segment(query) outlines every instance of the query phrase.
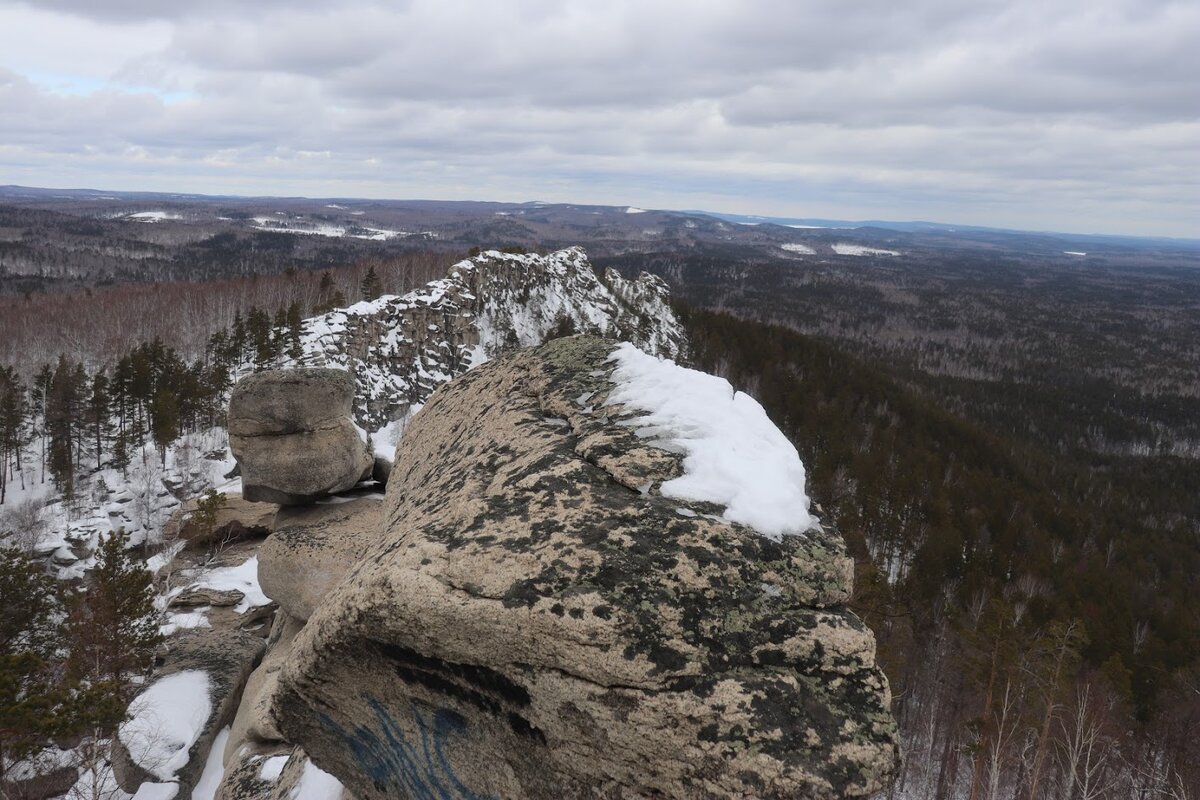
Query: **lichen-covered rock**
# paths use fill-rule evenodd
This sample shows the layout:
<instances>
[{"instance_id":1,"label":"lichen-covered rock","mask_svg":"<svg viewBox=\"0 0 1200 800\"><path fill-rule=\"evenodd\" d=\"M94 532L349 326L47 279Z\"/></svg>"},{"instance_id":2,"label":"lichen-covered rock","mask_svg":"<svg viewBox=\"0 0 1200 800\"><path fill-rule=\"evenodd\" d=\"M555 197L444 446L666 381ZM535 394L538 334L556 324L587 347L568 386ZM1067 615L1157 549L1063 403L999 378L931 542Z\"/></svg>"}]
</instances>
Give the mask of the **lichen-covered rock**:
<instances>
[{"instance_id":1,"label":"lichen-covered rock","mask_svg":"<svg viewBox=\"0 0 1200 800\"><path fill-rule=\"evenodd\" d=\"M168 608L223 607L237 606L244 598L244 593L235 589L224 590L201 586L194 586L186 589L171 599L168 604Z\"/></svg>"},{"instance_id":2,"label":"lichen-covered rock","mask_svg":"<svg viewBox=\"0 0 1200 800\"><path fill-rule=\"evenodd\" d=\"M383 531L378 540L311 617L279 674L278 728L362 800L399 797L863 797L883 787L894 769L898 747L886 681L875 664L873 636L845 607L853 571L839 536L819 528L775 541L746 526L721 520L719 507L664 497L659 488L682 471L682 457L640 438L625 409L603 405L613 386L612 342L574 336L480 366L437 391L406 431L388 487Z\"/></svg>"},{"instance_id":3,"label":"lichen-covered rock","mask_svg":"<svg viewBox=\"0 0 1200 800\"><path fill-rule=\"evenodd\" d=\"M204 629L172 639L165 660L156 670L148 686L178 673L198 671L207 674L209 714L187 752L186 762L175 771L171 780L180 786L180 796L190 792L203 771L211 747L220 730L231 723L247 678L263 653L264 639L239 630ZM165 776L152 774L157 765L147 765L139 754L131 754L120 732L112 741L112 763L114 776L122 789L133 795L144 782L161 782Z\"/></svg>"},{"instance_id":4,"label":"lichen-covered rock","mask_svg":"<svg viewBox=\"0 0 1200 800\"><path fill-rule=\"evenodd\" d=\"M275 531L258 550L258 574L260 585L266 595L276 602L291 616L301 620L307 620L317 606L361 558L368 545L379 537L382 518L382 497L376 493L365 493L350 501L280 509L274 523Z\"/></svg>"},{"instance_id":5,"label":"lichen-covered rock","mask_svg":"<svg viewBox=\"0 0 1200 800\"><path fill-rule=\"evenodd\" d=\"M348 489L371 474L374 463L350 416L354 397L354 378L343 370L310 368L260 371L240 380L231 393L228 416L229 445L241 468L244 499L285 505L303 504L328 494Z\"/></svg>"}]
</instances>

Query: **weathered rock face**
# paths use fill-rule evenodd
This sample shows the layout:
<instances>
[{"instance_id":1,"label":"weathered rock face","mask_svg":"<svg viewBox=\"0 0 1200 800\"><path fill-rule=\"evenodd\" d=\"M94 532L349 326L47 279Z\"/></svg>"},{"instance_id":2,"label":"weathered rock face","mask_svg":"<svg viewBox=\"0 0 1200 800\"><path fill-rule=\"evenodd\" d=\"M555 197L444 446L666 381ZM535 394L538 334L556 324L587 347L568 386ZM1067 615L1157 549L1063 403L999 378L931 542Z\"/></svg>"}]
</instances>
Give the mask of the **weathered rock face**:
<instances>
[{"instance_id":1,"label":"weathered rock face","mask_svg":"<svg viewBox=\"0 0 1200 800\"><path fill-rule=\"evenodd\" d=\"M268 650L261 663L249 676L233 721L223 757L224 765L230 766L243 755L260 755L285 745L283 737L279 732L274 719L279 671L291 649L292 643L304 623L281 612L276 617L268 642Z\"/></svg>"},{"instance_id":2,"label":"weathered rock face","mask_svg":"<svg viewBox=\"0 0 1200 800\"><path fill-rule=\"evenodd\" d=\"M371 474L373 459L355 429L351 416L354 393L353 377L341 369L266 370L246 377L233 388L229 405L228 424L230 447L242 470L244 499L288 505L306 503L327 494L348 489Z\"/></svg>"},{"instance_id":3,"label":"weathered rock face","mask_svg":"<svg viewBox=\"0 0 1200 800\"><path fill-rule=\"evenodd\" d=\"M898 756L886 680L875 664L873 636L842 605L850 594L851 566L839 536L817 529L776 542L714 515L720 508L662 497L658 487L681 472L681 456L652 446L603 403L612 385L611 341L580 337L560 340L479 367L438 390L406 431L388 487L383 531L348 577L316 608L281 669L274 712L280 731L361 799L407 797L862 797L886 785Z\"/></svg>"},{"instance_id":4,"label":"weathered rock face","mask_svg":"<svg viewBox=\"0 0 1200 800\"><path fill-rule=\"evenodd\" d=\"M306 621L318 605L362 557L368 545L378 539L382 520L381 495L368 493L345 502L281 509L275 520L275 531L258 550L258 574L260 585L266 595L278 603L289 616Z\"/></svg>"}]
</instances>

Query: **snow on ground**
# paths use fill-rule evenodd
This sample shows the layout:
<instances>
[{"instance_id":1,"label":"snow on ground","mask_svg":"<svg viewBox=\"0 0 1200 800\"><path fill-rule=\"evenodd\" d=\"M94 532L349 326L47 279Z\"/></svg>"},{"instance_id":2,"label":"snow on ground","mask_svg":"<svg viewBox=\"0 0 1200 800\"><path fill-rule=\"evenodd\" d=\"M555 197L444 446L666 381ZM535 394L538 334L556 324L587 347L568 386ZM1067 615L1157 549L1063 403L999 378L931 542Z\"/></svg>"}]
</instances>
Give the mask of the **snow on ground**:
<instances>
[{"instance_id":1,"label":"snow on ground","mask_svg":"<svg viewBox=\"0 0 1200 800\"><path fill-rule=\"evenodd\" d=\"M333 776L323 771L310 760L306 760L301 778L290 794L290 800L339 800L343 789L342 784Z\"/></svg>"},{"instance_id":2,"label":"snow on ground","mask_svg":"<svg viewBox=\"0 0 1200 800\"><path fill-rule=\"evenodd\" d=\"M278 756L274 756L264 759L259 771L259 778L265 781L274 782L278 781L289 759L289 755L282 755Z\"/></svg>"},{"instance_id":3,"label":"snow on ground","mask_svg":"<svg viewBox=\"0 0 1200 800\"><path fill-rule=\"evenodd\" d=\"M626 208L625 213L628 214L635 214L646 213L646 209L643 209L631 206Z\"/></svg>"},{"instance_id":4,"label":"snow on ground","mask_svg":"<svg viewBox=\"0 0 1200 800\"><path fill-rule=\"evenodd\" d=\"M204 769L191 795L191 800L214 800L215 796L223 775L223 755L230 732L230 727L226 726L218 734L214 740Z\"/></svg>"},{"instance_id":5,"label":"snow on ground","mask_svg":"<svg viewBox=\"0 0 1200 800\"><path fill-rule=\"evenodd\" d=\"M1083 257L1087 255L1087 252L1075 251L1062 251L1067 255L1078 257Z\"/></svg>"},{"instance_id":6,"label":"snow on ground","mask_svg":"<svg viewBox=\"0 0 1200 800\"><path fill-rule=\"evenodd\" d=\"M243 600L235 607L235 611L240 614L252 608L268 605L271 601L263 592L258 582L257 555L240 564L201 573L199 578L190 584L191 587L206 588L222 591L235 590L241 592L244 596Z\"/></svg>"},{"instance_id":7,"label":"snow on ground","mask_svg":"<svg viewBox=\"0 0 1200 800\"><path fill-rule=\"evenodd\" d=\"M813 255L816 251L808 245L796 243L786 243L779 246L784 250L793 253Z\"/></svg>"},{"instance_id":8,"label":"snow on ground","mask_svg":"<svg viewBox=\"0 0 1200 800\"><path fill-rule=\"evenodd\" d=\"M391 238L413 235L406 232L375 228L356 224L351 227L321 222L314 222L302 219L283 221L269 217L253 217L254 229L265 231L322 236L338 238L345 237L379 241L384 241Z\"/></svg>"},{"instance_id":9,"label":"snow on ground","mask_svg":"<svg viewBox=\"0 0 1200 800\"><path fill-rule=\"evenodd\" d=\"M165 623L160 626L160 633L165 636L171 636L180 630L211 627L205 612L211 609L205 605L186 612L169 612Z\"/></svg>"},{"instance_id":10,"label":"snow on ground","mask_svg":"<svg viewBox=\"0 0 1200 800\"><path fill-rule=\"evenodd\" d=\"M129 708L130 717L118 728L118 737L127 749L133 761L151 774L164 781L171 781L178 770L187 764L189 750L199 737L212 712L210 697L210 680L207 672L200 670L186 670L163 677L152 684L135 699Z\"/></svg>"},{"instance_id":11,"label":"snow on ground","mask_svg":"<svg viewBox=\"0 0 1200 800\"><path fill-rule=\"evenodd\" d=\"M684 475L661 484L660 490L663 496L725 505L724 519L748 525L776 542L784 535L799 535L816 524L809 512L810 501L805 492L806 473L795 448L773 424L757 401L744 393L734 391L726 380L645 354L630 344L621 344L610 358L618 364L612 376L617 386L608 396L608 404L649 412L626 423L638 426L638 435L667 450L684 454Z\"/></svg>"},{"instance_id":12,"label":"snow on ground","mask_svg":"<svg viewBox=\"0 0 1200 800\"><path fill-rule=\"evenodd\" d=\"M856 244L846 243L836 243L832 245L834 252L840 255L862 256L873 255L880 255L897 256L901 254L897 251L870 247Z\"/></svg>"},{"instance_id":13,"label":"snow on ground","mask_svg":"<svg viewBox=\"0 0 1200 800\"><path fill-rule=\"evenodd\" d=\"M151 222L156 222L164 220L169 220L182 219L181 215L164 211L146 211L128 214L126 217L128 219Z\"/></svg>"}]
</instances>

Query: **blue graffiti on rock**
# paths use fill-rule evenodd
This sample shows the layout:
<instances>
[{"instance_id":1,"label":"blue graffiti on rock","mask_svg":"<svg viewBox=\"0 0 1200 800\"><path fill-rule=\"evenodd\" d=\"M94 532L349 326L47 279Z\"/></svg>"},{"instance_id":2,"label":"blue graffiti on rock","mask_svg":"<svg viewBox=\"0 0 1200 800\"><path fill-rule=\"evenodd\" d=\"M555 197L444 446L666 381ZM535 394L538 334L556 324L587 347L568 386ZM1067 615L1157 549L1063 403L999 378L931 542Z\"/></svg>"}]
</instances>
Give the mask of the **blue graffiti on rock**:
<instances>
[{"instance_id":1,"label":"blue graffiti on rock","mask_svg":"<svg viewBox=\"0 0 1200 800\"><path fill-rule=\"evenodd\" d=\"M375 717L375 726L359 725L349 732L325 714L319 714L324 726L341 737L349 752L354 754L360 768L371 780L377 791L393 796L402 792L415 800L485 800L490 797L471 790L459 778L446 753L447 742L466 731L466 720L457 712L448 708L432 710L411 702L412 717L419 732L419 741L411 741L386 707L375 698L365 698Z\"/></svg>"}]
</instances>

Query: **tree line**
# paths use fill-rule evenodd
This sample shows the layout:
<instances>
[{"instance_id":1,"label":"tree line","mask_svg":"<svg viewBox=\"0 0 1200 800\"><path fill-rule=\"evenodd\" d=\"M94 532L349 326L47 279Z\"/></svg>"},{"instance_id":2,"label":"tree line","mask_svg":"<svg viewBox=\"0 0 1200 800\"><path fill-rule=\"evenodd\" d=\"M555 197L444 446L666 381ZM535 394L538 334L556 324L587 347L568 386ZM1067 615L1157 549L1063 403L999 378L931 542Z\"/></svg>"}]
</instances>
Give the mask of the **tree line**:
<instances>
[{"instance_id":1,"label":"tree line","mask_svg":"<svg viewBox=\"0 0 1200 800\"><path fill-rule=\"evenodd\" d=\"M225 397L239 371L263 369L301 358L303 310L294 302L273 312L252 306L245 315L235 311L231 325L210 335L202 357L189 361L159 339L137 345L117 358L113 364L89 371L83 362L62 353L53 364L42 364L28 384L13 365L0 365L0 505L5 502L10 483L51 480L65 499L74 497L78 477L106 465L124 471L146 444L154 444L164 468L168 449L181 435L220 424L223 418ZM345 292L328 271L321 276L311 312L317 315L346 304ZM368 267L355 294L371 300L382 294L382 280L374 267Z\"/></svg>"}]
</instances>

